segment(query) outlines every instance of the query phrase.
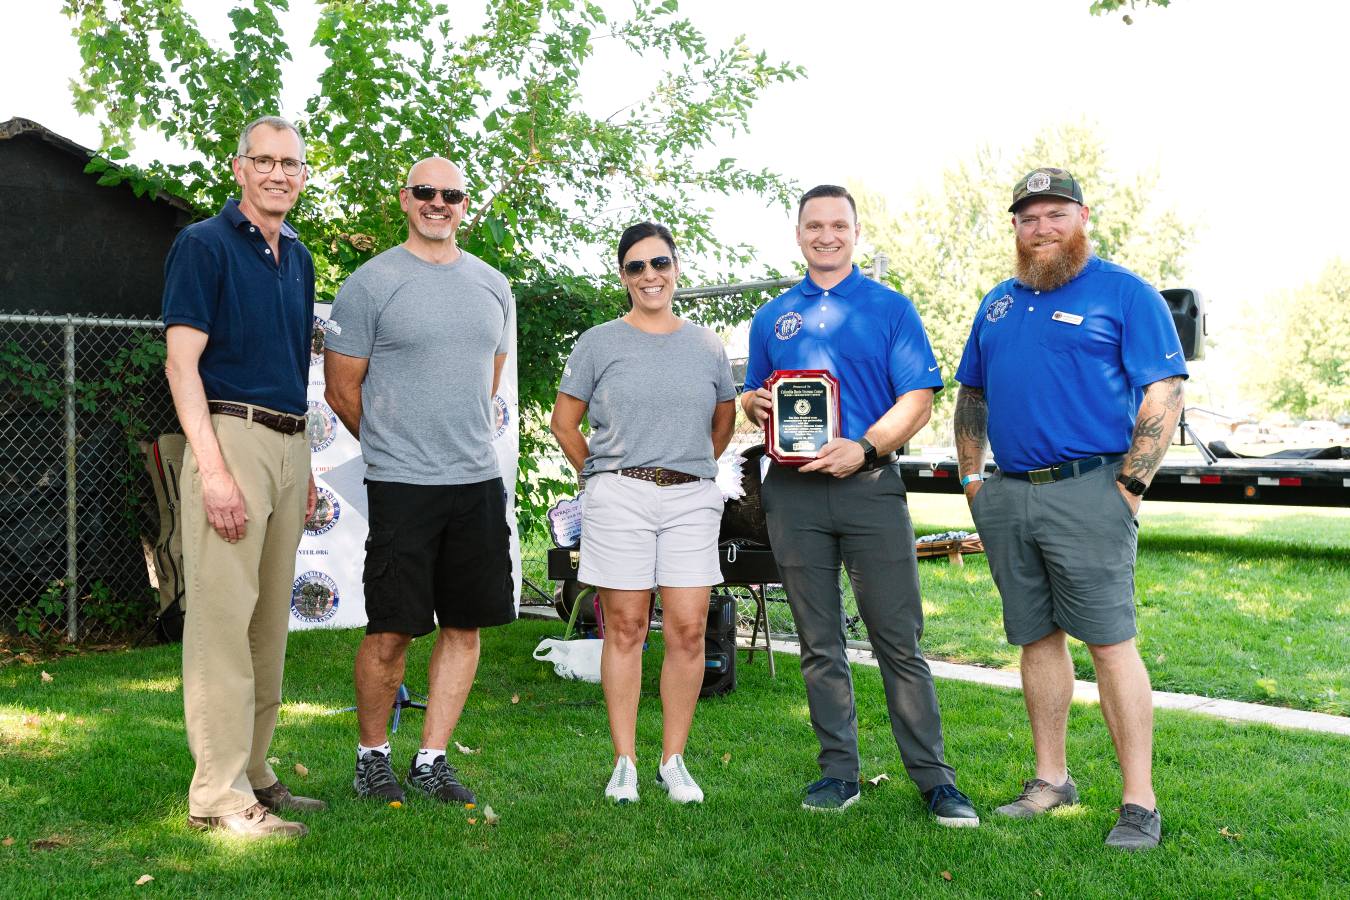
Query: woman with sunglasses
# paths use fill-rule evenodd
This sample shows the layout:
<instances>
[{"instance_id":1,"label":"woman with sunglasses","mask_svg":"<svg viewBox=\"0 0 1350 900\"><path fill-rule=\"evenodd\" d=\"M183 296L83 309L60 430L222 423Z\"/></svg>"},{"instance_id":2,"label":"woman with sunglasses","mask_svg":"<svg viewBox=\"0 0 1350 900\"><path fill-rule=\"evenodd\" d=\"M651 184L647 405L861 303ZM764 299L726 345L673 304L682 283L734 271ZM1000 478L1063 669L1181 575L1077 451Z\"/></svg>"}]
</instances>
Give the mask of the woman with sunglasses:
<instances>
[{"instance_id":1,"label":"woman with sunglasses","mask_svg":"<svg viewBox=\"0 0 1350 900\"><path fill-rule=\"evenodd\" d=\"M620 276L632 307L625 316L590 329L579 338L565 368L550 427L572 466L586 479L578 580L597 587L603 611L605 635L601 672L616 763L604 796L617 803L638 802L635 733L642 678L642 647L648 631L651 589L660 588L665 654L661 677L664 740L656 780L676 803L703 802L703 793L686 768L683 755L705 669L704 636L712 586L722 581L716 546L724 500L716 484L717 460L729 442L734 424L736 394L730 364L717 333L676 317L671 306L679 269L673 236L665 226L644 221L626 229L618 245ZM589 442L579 427L587 413L592 428Z\"/></svg>"}]
</instances>

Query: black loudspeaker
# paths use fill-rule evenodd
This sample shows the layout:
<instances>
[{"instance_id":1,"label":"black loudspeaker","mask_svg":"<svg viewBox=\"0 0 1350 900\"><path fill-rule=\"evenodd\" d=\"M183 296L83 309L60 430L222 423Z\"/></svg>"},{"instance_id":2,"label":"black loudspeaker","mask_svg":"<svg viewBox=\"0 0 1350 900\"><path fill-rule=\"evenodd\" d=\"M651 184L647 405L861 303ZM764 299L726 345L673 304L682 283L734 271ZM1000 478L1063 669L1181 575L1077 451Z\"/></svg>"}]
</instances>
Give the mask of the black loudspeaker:
<instances>
[{"instance_id":1,"label":"black loudspeaker","mask_svg":"<svg viewBox=\"0 0 1350 900\"><path fill-rule=\"evenodd\" d=\"M734 596L714 594L711 599L705 638L705 672L700 697L722 696L736 689L736 636L738 620L738 605Z\"/></svg>"},{"instance_id":2,"label":"black loudspeaker","mask_svg":"<svg viewBox=\"0 0 1350 900\"><path fill-rule=\"evenodd\" d=\"M1207 318L1203 297L1199 291L1186 288L1174 288L1160 291L1170 310L1175 327L1181 342L1186 360L1203 360L1205 355L1205 338L1207 334Z\"/></svg>"}]
</instances>

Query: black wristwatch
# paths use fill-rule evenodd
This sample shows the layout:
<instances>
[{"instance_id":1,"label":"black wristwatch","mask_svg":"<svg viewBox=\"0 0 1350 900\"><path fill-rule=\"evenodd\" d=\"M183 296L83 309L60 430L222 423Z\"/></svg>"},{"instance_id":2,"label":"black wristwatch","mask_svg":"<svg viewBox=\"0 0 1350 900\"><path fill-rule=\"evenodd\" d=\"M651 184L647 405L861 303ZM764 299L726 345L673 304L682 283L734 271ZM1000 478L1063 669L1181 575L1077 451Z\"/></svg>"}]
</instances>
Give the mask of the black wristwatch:
<instances>
[{"instance_id":1,"label":"black wristwatch","mask_svg":"<svg viewBox=\"0 0 1350 900\"><path fill-rule=\"evenodd\" d=\"M1147 489L1148 485L1144 482L1134 477L1121 474L1116 480L1120 484L1130 493L1136 496L1142 496Z\"/></svg>"},{"instance_id":2,"label":"black wristwatch","mask_svg":"<svg viewBox=\"0 0 1350 900\"><path fill-rule=\"evenodd\" d=\"M863 469L869 469L875 465L878 455L876 448L864 437L858 439L857 443L861 446L864 452L864 458Z\"/></svg>"}]
</instances>

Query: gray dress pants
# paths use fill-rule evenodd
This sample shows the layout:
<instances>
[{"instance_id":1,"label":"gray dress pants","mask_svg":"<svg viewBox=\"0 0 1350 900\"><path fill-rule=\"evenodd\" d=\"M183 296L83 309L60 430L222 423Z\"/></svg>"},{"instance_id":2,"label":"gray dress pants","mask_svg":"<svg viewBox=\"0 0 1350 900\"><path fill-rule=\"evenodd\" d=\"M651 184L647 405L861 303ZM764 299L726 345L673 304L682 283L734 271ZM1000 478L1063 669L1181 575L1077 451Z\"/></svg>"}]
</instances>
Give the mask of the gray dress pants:
<instances>
[{"instance_id":1,"label":"gray dress pants","mask_svg":"<svg viewBox=\"0 0 1350 900\"><path fill-rule=\"evenodd\" d=\"M856 782L860 775L856 710L851 673L847 660L840 564L846 566L857 603L881 671L892 729L908 775L922 792L955 780L954 771L944 760L940 713L931 673L919 647L923 620L914 538L903 482L895 464L841 478L773 465L761 490L770 536L800 640L801 660L812 724L821 747L818 760L823 776Z\"/></svg>"}]
</instances>

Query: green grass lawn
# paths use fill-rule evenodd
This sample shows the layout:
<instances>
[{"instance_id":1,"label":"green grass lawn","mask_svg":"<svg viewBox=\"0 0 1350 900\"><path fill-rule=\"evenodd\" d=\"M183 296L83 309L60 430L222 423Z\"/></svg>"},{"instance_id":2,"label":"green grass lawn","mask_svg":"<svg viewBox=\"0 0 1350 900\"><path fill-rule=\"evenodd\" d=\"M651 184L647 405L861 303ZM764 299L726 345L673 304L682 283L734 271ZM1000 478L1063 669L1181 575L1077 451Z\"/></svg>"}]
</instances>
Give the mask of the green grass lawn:
<instances>
[{"instance_id":1,"label":"green grass lawn","mask_svg":"<svg viewBox=\"0 0 1350 900\"><path fill-rule=\"evenodd\" d=\"M465 781L502 816L497 828L484 826L482 814L414 799L401 811L354 800L351 784L356 728L353 714L324 717L322 710L347 705L357 632L308 632L291 636L282 718L272 749L296 792L328 799L330 810L304 817L313 833L303 841L248 844L186 830L186 791L192 767L184 739L177 646L43 662L54 679L43 684L38 666L15 664L0 669L0 839L0 895L6 898L109 897L712 897L1191 898L1238 897L1339 898L1350 894L1350 783L1345 778L1347 739L1160 712L1155 745L1165 844L1153 854L1129 857L1101 847L1119 799L1119 777L1097 708L1075 703L1069 726L1070 759L1084 799L1082 807L1033 822L987 820L978 830L949 831L930 823L902 769L886 719L879 674L870 667L856 669L865 776L891 775L844 815L810 814L798 808L798 790L817 775L803 688L794 658L783 657L774 681L762 659L740 669L740 690L725 698L701 702L687 758L709 799L699 808L675 808L650 781L659 749L659 699L644 697L638 731L643 803L614 809L599 800L612 762L600 686L561 681L528 653L557 624L524 621L486 633L478 681L456 739L482 754L455 757ZM1031 766L1030 737L1019 693L939 680L948 756L982 813L1014 796ZM400 770L418 744L421 715L412 712L393 742ZM430 639L414 642L408 684L422 686ZM935 647L961 641L941 613L934 615ZM647 683L655 680L663 647L658 634L647 654ZM950 596L930 592L939 608L963 591L947 576ZM1275 558L1258 564L1317 565L1316 560ZM1229 553L1202 544L1179 554ZM971 564L973 596L987 594ZM57 850L30 849L39 840L56 840ZM289 774L295 762L309 767L308 777ZM156 879L141 888L132 883L144 873Z\"/></svg>"},{"instance_id":2,"label":"green grass lawn","mask_svg":"<svg viewBox=\"0 0 1350 900\"><path fill-rule=\"evenodd\" d=\"M1342 714L1350 710L1350 510L1145 502L1142 509L1136 587L1140 647L1150 672L1154 688ZM964 568L950 567L945 560L920 562L926 616L925 651L940 658L1015 667L1019 652L1004 639L999 598L983 555L966 556ZM911 511L919 534L956 529L975 530L963 499L956 495L910 494ZM1079 678L1094 679L1089 656L1082 644L1072 648Z\"/></svg>"}]
</instances>

